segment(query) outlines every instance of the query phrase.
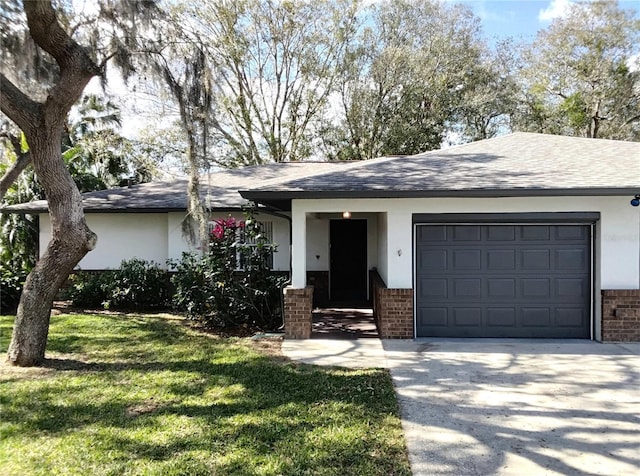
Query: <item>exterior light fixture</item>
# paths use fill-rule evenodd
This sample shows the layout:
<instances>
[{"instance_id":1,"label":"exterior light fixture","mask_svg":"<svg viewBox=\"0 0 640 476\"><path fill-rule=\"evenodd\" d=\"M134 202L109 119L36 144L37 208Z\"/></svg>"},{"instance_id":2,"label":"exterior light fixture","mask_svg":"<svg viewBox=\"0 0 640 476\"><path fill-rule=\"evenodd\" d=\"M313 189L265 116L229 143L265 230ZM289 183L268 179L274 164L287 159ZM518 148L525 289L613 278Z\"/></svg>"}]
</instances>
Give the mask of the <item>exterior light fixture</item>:
<instances>
[{"instance_id":1,"label":"exterior light fixture","mask_svg":"<svg viewBox=\"0 0 640 476\"><path fill-rule=\"evenodd\" d=\"M342 214L343 219L350 219L351 217L351 212L349 211L344 211Z\"/></svg>"},{"instance_id":2,"label":"exterior light fixture","mask_svg":"<svg viewBox=\"0 0 640 476\"><path fill-rule=\"evenodd\" d=\"M636 207L640 206L640 194L636 194L632 200L630 202L631 206Z\"/></svg>"}]
</instances>

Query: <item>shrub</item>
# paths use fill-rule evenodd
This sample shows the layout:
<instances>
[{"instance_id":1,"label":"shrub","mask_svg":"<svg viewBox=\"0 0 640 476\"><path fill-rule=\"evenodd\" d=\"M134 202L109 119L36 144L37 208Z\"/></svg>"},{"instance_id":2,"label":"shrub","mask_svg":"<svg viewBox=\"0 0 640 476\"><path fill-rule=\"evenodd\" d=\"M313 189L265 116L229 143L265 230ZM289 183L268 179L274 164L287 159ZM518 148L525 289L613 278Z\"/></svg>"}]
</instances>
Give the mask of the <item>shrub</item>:
<instances>
[{"instance_id":1,"label":"shrub","mask_svg":"<svg viewBox=\"0 0 640 476\"><path fill-rule=\"evenodd\" d=\"M169 261L169 265L174 268L175 273L172 275L171 280L174 290L172 298L172 304L175 309L186 312L188 317L193 318L197 316L204 316L209 313L208 300L209 293L208 284L209 280L207 274L207 262L199 256L193 253L183 253L181 261Z\"/></svg>"},{"instance_id":2,"label":"shrub","mask_svg":"<svg viewBox=\"0 0 640 476\"><path fill-rule=\"evenodd\" d=\"M225 327L245 325L267 329L273 329L281 323L280 292L286 277L274 275L270 270L269 264L276 245L267 242L261 231L261 224L254 219L252 212L247 211L245 221L237 221L232 218L217 221L211 233L208 252L203 256L185 253L181 261L169 263L175 270L172 280L175 290L173 302L175 308L185 312L189 318L201 320L210 326Z\"/></svg>"},{"instance_id":3,"label":"shrub","mask_svg":"<svg viewBox=\"0 0 640 476\"><path fill-rule=\"evenodd\" d=\"M104 303L108 301L110 297L111 285L115 271L94 272L78 271L69 277L70 285L64 297L70 299L75 307L94 309L104 307Z\"/></svg>"},{"instance_id":4,"label":"shrub","mask_svg":"<svg viewBox=\"0 0 640 476\"><path fill-rule=\"evenodd\" d=\"M13 314L16 312L21 294L23 285L28 273L25 271L19 271L15 272L2 266L0 269L0 314Z\"/></svg>"},{"instance_id":5,"label":"shrub","mask_svg":"<svg viewBox=\"0 0 640 476\"><path fill-rule=\"evenodd\" d=\"M122 262L118 270L98 272L78 272L71 277L71 286L68 292L68 296L72 301L74 306L88 308L123 309L129 309L133 310L161 308L167 306L169 294L169 284L166 270L161 270L156 263L135 258Z\"/></svg>"},{"instance_id":6,"label":"shrub","mask_svg":"<svg viewBox=\"0 0 640 476\"><path fill-rule=\"evenodd\" d=\"M165 307L168 302L169 292L167 272L160 268L159 264L136 258L122 262L120 268L115 273L110 288L109 298L106 302L106 307L118 309L151 309Z\"/></svg>"}]
</instances>

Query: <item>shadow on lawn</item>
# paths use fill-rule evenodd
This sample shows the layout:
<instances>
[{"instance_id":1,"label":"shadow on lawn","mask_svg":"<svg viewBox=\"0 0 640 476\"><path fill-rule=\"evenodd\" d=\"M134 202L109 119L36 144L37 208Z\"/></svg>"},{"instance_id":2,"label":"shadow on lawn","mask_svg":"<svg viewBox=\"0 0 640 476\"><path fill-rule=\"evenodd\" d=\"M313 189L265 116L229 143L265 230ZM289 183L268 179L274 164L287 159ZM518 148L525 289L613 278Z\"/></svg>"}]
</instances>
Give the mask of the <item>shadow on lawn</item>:
<instances>
[{"instance_id":1,"label":"shadow on lawn","mask_svg":"<svg viewBox=\"0 0 640 476\"><path fill-rule=\"evenodd\" d=\"M43 384L26 383L24 389L13 393L14 402L0 400L4 407L5 436L35 434L61 435L89 428L101 446L122 456L124 465L128 459L149 459L170 462L181 452L204 452L217 454L216 470L223 474L246 474L247 457L261 459L279 457L286 474L304 472L317 465L350 467L358 457L378 468L377 474L408 474L390 454L403 455L405 450L399 428L392 449L381 428L389 416L398 413L388 372L380 370L352 371L278 362L254 351L237 341L201 335L160 318L137 318L123 327L136 333L134 338L123 337L123 329L105 330L95 338L81 325L75 334L52 334L48 348L59 354L72 353L67 360L62 354L46 361L46 366L54 371ZM156 432L185 424L188 429L162 442L137 436L140 431ZM320 427L338 432L338 436L329 438L312 432ZM99 358L104 349L122 347L117 354L104 359ZM353 430L334 430L348 427L358 421ZM74 358L78 353L92 358Z\"/></svg>"}]
</instances>

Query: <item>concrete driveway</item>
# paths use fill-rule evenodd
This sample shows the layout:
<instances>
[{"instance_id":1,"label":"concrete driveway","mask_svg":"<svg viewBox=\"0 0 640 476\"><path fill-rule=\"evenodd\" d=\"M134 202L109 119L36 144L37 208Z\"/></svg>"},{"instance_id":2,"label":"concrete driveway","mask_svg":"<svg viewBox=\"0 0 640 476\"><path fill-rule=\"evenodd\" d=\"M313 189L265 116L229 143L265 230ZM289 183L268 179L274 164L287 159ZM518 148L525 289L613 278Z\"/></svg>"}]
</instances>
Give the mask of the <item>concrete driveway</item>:
<instances>
[{"instance_id":1,"label":"concrete driveway","mask_svg":"<svg viewBox=\"0 0 640 476\"><path fill-rule=\"evenodd\" d=\"M399 398L412 468L415 475L535 475L558 474L603 475L639 475L640 469L640 344L602 344L581 341L417 340L413 341L383 341L387 364L391 371Z\"/></svg>"}]
</instances>

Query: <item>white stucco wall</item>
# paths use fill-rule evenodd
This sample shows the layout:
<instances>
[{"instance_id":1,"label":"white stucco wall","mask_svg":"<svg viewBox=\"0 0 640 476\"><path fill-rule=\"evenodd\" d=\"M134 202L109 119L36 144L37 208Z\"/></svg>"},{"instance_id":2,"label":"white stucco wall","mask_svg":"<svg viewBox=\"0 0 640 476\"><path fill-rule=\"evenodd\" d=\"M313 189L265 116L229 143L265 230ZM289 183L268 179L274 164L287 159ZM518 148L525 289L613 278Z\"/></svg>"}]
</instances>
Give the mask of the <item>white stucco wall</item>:
<instances>
[{"instance_id":1,"label":"white stucco wall","mask_svg":"<svg viewBox=\"0 0 640 476\"><path fill-rule=\"evenodd\" d=\"M169 213L110 213L106 214L94 213L86 214L87 225L98 235L98 243L95 249L86 255L77 267L86 270L117 269L123 260L135 257L156 262L165 268L167 259L180 259L183 252L194 251L182 235L183 212L173 212ZM290 251L289 234L289 224L286 219L265 214L257 214L256 218L263 221L271 221L273 225L273 237L278 246L277 251L274 255L274 271L288 271ZM40 214L39 252L44 252L51 236L51 227L49 214ZM226 218L230 215L238 219L243 219L242 213L221 213L213 215L213 218Z\"/></svg>"},{"instance_id":2,"label":"white stucco wall","mask_svg":"<svg viewBox=\"0 0 640 476\"><path fill-rule=\"evenodd\" d=\"M412 214L417 213L525 213L548 212L600 212L601 219L597 226L595 243L596 259L595 267L596 283L602 289L640 289L640 209L629 206L629 196L613 197L533 197L511 198L435 198L413 199L350 199L347 207L353 212L377 212L386 216L386 246L384 237L380 235L378 248L383 255L378 257L378 266L388 286L392 288L411 288L413 255L412 244ZM306 214L333 212L341 211L345 205L342 199L324 200L292 200L292 213L294 220L293 247L293 285L300 288L306 284L305 270L306 258L304 251L306 228L297 225L304 222ZM379 227L380 232L385 229L384 218ZM299 247L302 253L296 255L295 250Z\"/></svg>"},{"instance_id":3,"label":"white stucco wall","mask_svg":"<svg viewBox=\"0 0 640 476\"><path fill-rule=\"evenodd\" d=\"M329 220L309 215L306 219L306 228L307 242L306 251L307 271L329 271Z\"/></svg>"},{"instance_id":4,"label":"white stucco wall","mask_svg":"<svg viewBox=\"0 0 640 476\"><path fill-rule=\"evenodd\" d=\"M97 234L98 238L96 248L90 252L80 261L77 268L87 270L117 269L123 260L135 257L158 263L161 267L166 267L168 238L167 233L167 213L144 214L88 213L86 219L88 227ZM51 237L51 226L49 214L41 214L39 239L40 253L44 252Z\"/></svg>"},{"instance_id":5,"label":"white stucco wall","mask_svg":"<svg viewBox=\"0 0 640 476\"><path fill-rule=\"evenodd\" d=\"M185 217L184 212L171 212L167 214L168 216L168 225L167 229L168 239L168 258L172 260L179 260L184 252L191 252L196 251L194 247L189 244L182 234L182 223Z\"/></svg>"}]
</instances>

